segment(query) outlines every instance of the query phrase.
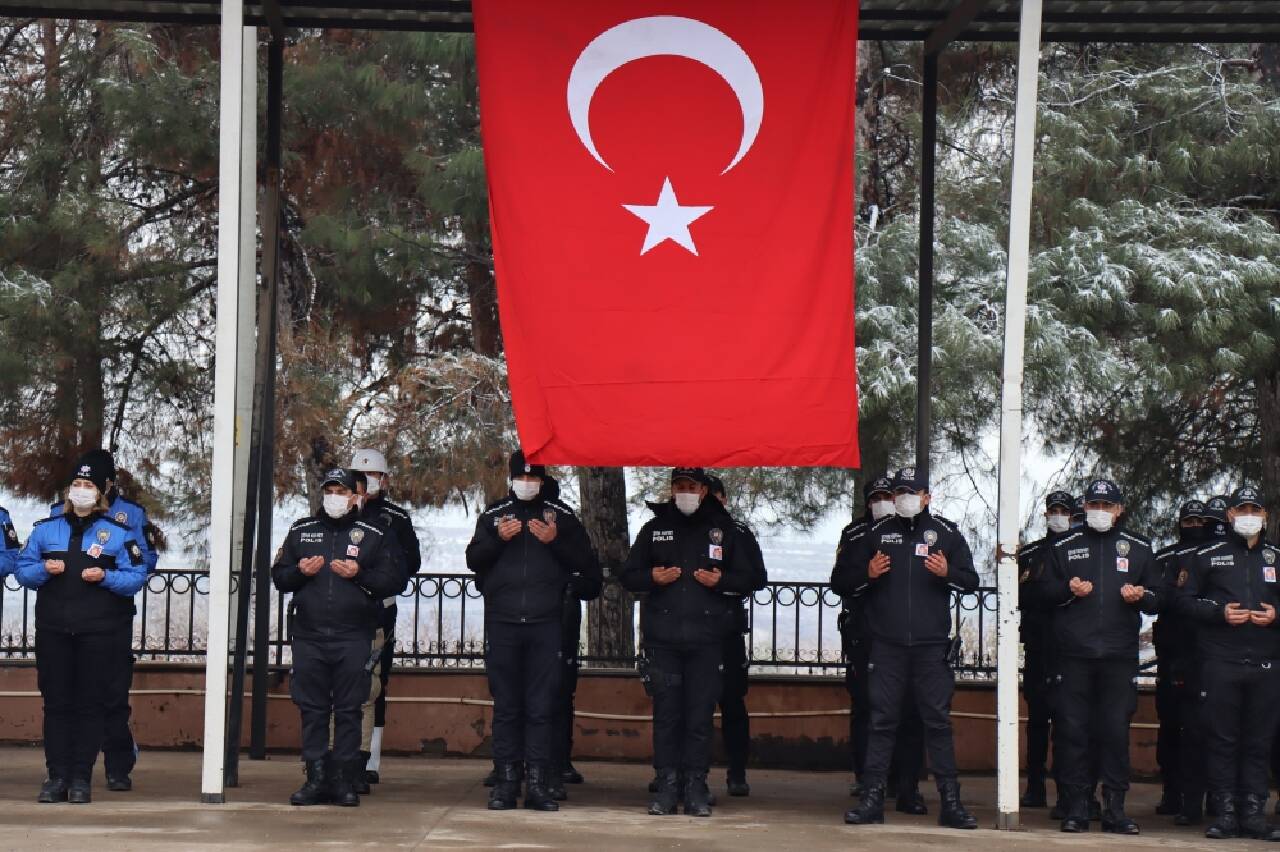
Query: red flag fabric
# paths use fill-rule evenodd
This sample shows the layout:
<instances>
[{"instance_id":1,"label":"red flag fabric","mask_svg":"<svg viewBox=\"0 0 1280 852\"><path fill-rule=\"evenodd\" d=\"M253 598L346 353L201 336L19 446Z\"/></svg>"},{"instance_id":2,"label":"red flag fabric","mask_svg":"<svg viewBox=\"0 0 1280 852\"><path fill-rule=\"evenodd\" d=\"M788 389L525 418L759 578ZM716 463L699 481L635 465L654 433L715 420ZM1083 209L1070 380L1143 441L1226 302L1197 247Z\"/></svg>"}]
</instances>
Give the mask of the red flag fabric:
<instances>
[{"instance_id":1,"label":"red flag fabric","mask_svg":"<svg viewBox=\"0 0 1280 852\"><path fill-rule=\"evenodd\" d=\"M803 5L766 0L474 0L482 129L502 330L520 443L532 462L581 465L858 466L853 287L853 135L857 4L851 0L807 0Z\"/></svg>"}]
</instances>

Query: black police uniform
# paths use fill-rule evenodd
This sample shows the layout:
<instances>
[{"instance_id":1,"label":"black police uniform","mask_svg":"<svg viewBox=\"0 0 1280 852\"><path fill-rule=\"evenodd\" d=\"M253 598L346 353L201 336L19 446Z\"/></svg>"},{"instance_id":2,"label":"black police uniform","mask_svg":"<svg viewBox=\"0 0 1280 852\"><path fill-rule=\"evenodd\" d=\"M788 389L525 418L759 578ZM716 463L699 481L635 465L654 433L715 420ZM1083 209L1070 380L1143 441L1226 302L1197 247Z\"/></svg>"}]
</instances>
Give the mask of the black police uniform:
<instances>
[{"instance_id":1,"label":"black police uniform","mask_svg":"<svg viewBox=\"0 0 1280 852\"><path fill-rule=\"evenodd\" d=\"M1179 824L1199 821L1204 795L1202 738L1199 714L1199 663L1196 651L1195 622L1181 613L1176 605L1180 577L1185 577L1191 557L1205 542L1210 529L1203 527L1182 528L1181 521L1186 518L1203 516L1205 505L1198 500L1187 502L1181 509L1177 530L1178 540L1157 552L1162 594L1161 613L1152 628L1152 638L1157 660L1156 709L1159 722L1156 755L1161 774L1163 790L1157 813L1179 815Z\"/></svg>"},{"instance_id":2,"label":"black police uniform","mask_svg":"<svg viewBox=\"0 0 1280 852\"><path fill-rule=\"evenodd\" d=\"M1086 830L1088 821L1088 794L1093 782L1091 741L1098 746L1098 774L1104 788L1103 827L1108 830L1134 834L1138 827L1123 814L1125 793L1129 785L1129 725L1137 701L1138 639L1143 613L1156 614L1160 605L1160 578L1149 540L1117 527L1101 532L1086 527L1063 537L1050 549L1045 581L1035 587L1043 605L1056 606L1053 621L1058 670L1054 679L1053 749L1058 781L1068 801L1064 830ZM1126 604L1119 591L1126 584L1145 588L1140 602ZM1078 598L1068 589L1072 577L1093 583L1092 593ZM1112 486L1107 498L1114 500L1120 493Z\"/></svg>"},{"instance_id":3,"label":"black police uniform","mask_svg":"<svg viewBox=\"0 0 1280 852\"><path fill-rule=\"evenodd\" d=\"M748 795L745 775L750 751L750 720L745 700L749 687L749 670L750 654L746 642L751 628L748 610L750 595L734 596L730 597L733 603L733 619L722 643L722 688L719 700L722 738L728 764L727 782L730 793L734 795ZM745 523L735 520L734 524L753 570L752 592L765 588L768 578L762 552L755 534Z\"/></svg>"},{"instance_id":4,"label":"black police uniform","mask_svg":"<svg viewBox=\"0 0 1280 852\"><path fill-rule=\"evenodd\" d=\"M866 597L865 611L872 643L868 668L871 716L862 807L845 815L847 822L881 822L884 790L904 701L913 696L923 722L928 759L943 801L940 823L969 828L976 824L960 804L950 711L955 679L946 656L950 642L952 593L974 591L979 583L969 547L955 525L925 508L913 518L890 516L871 526L840 553L831 579L832 589L842 596ZM949 563L946 577L935 576L924 564L929 553L942 552ZM869 577L869 561L878 551L890 557L890 569L876 580Z\"/></svg>"},{"instance_id":5,"label":"black police uniform","mask_svg":"<svg viewBox=\"0 0 1280 852\"><path fill-rule=\"evenodd\" d=\"M1019 606L1021 611L1020 636L1024 647L1023 694L1027 709L1026 746L1027 791L1021 803L1023 807L1041 807L1046 804L1045 787L1049 758L1052 711L1050 688L1055 665L1051 622L1053 609L1041 605L1030 595L1024 594L1024 589L1042 582L1048 554L1053 545L1068 533L1050 533L1021 549L1018 556L1019 570Z\"/></svg>"},{"instance_id":6,"label":"black police uniform","mask_svg":"<svg viewBox=\"0 0 1280 852\"><path fill-rule=\"evenodd\" d=\"M1279 549L1261 539L1252 547L1233 531L1224 540L1205 545L1195 553L1177 599L1178 610L1197 623L1196 638L1201 664L1201 702L1204 722L1207 786L1218 818L1217 827L1238 808L1242 823L1253 823L1255 836L1268 793L1268 760L1272 741L1280 716L1280 621L1264 627L1252 623L1230 626L1224 618L1225 605L1236 602L1244 609L1260 611L1265 603L1280 610ZM1231 836L1230 831L1215 836Z\"/></svg>"},{"instance_id":7,"label":"black police uniform","mask_svg":"<svg viewBox=\"0 0 1280 852\"><path fill-rule=\"evenodd\" d=\"M732 629L738 605L733 597L751 593L755 580L751 557L735 523L716 498L708 495L691 515L684 515L672 501L649 505L655 516L640 529L619 579L626 590L646 594L641 606L641 635L647 669L647 688L653 699L654 766L658 775L658 797L651 805L651 813L673 813L681 772L686 782L685 812L709 814L706 778L710 766L714 711L720 693L723 637ZM656 567L680 567L681 573L675 581L662 587L653 582L652 571ZM693 577L697 569L722 571L716 588L706 588ZM701 472L689 476L702 482Z\"/></svg>"},{"instance_id":8,"label":"black police uniform","mask_svg":"<svg viewBox=\"0 0 1280 852\"><path fill-rule=\"evenodd\" d=\"M405 574L397 549L379 526L359 520L354 508L337 520L324 513L300 520L291 527L271 569L274 584L281 593L292 593L292 664L290 686L291 697L300 710L302 726L302 757L306 764L308 784L295 795L297 804L311 804L325 799L331 789L334 800L342 804L359 804L352 789L356 771L364 771L360 759L362 705L370 695L371 648L384 598L404 588ZM360 570L350 579L339 576L331 567L334 560L356 560ZM326 561L313 576L301 573L299 561L319 555ZM328 764L331 720L333 735L332 762Z\"/></svg>"},{"instance_id":9,"label":"black police uniform","mask_svg":"<svg viewBox=\"0 0 1280 852\"><path fill-rule=\"evenodd\" d=\"M421 568L421 548L411 518L406 510L379 495L366 500L360 514L361 520L379 525L390 532L397 545L406 583L395 594L384 599L380 608L377 631L381 636L380 655L373 674L377 681L373 686L372 716L366 708L362 725L362 754L367 761L370 755L373 731L386 726L387 690L394 658L395 632L398 619L397 599L404 591L411 579ZM379 780L376 771L369 778L370 782Z\"/></svg>"},{"instance_id":10,"label":"black police uniform","mask_svg":"<svg viewBox=\"0 0 1280 852\"><path fill-rule=\"evenodd\" d=\"M563 668L562 625L566 589L574 575L600 581L601 569L586 533L572 509L552 496L542 467L529 466L530 473L543 477L542 491L532 500L518 500L513 493L489 506L479 518L466 554L468 568L476 573L485 603L485 663L493 703L493 754L498 777L489 802L493 809L513 808L523 762L528 778L525 806L552 811L556 806L547 787L552 760L553 721ZM549 545L541 543L528 528L533 519L554 525L558 533ZM506 517L521 521L521 530L507 542L502 540L496 527Z\"/></svg>"}]
</instances>

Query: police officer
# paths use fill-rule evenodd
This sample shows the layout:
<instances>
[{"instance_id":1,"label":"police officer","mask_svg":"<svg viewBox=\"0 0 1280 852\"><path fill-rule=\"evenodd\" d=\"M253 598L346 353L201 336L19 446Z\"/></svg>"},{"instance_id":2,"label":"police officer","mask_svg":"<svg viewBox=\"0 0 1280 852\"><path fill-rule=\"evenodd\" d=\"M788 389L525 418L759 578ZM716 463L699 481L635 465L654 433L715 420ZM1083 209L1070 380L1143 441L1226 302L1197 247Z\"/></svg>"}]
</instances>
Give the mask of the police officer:
<instances>
[{"instance_id":1,"label":"police officer","mask_svg":"<svg viewBox=\"0 0 1280 852\"><path fill-rule=\"evenodd\" d=\"M363 498L360 513L361 520L379 525L390 532L397 543L406 579L406 586L421 568L421 549L412 521L407 511L387 499L390 478L388 465L382 453L369 447L354 451L350 468L364 477ZM363 706L361 755L364 759L361 790L379 782L381 749L386 721L387 691L394 655L396 626L398 618L397 597L404 592L404 587L383 600L373 643L379 654L373 673L370 698Z\"/></svg>"},{"instance_id":2,"label":"police officer","mask_svg":"<svg viewBox=\"0 0 1280 852\"><path fill-rule=\"evenodd\" d=\"M0 580L16 571L18 555L20 551L20 542L8 512L0 506Z\"/></svg>"},{"instance_id":3,"label":"police officer","mask_svg":"<svg viewBox=\"0 0 1280 852\"><path fill-rule=\"evenodd\" d=\"M62 514L37 522L19 557L16 575L23 586L36 591L36 660L39 686L44 704L44 744L48 776L39 794L38 802L89 803L93 766L103 741L106 712L118 689L121 670L131 667L133 597L145 582L147 568L141 544L128 526L113 519L106 496L109 470L100 457L85 457L76 464Z\"/></svg>"},{"instance_id":4,"label":"police officer","mask_svg":"<svg viewBox=\"0 0 1280 852\"><path fill-rule=\"evenodd\" d=\"M1198 693L1194 631L1194 622L1180 615L1173 603L1178 591L1178 578L1191 556L1206 542L1208 517L1205 503L1193 499L1181 504L1176 530L1177 540L1156 553L1164 598L1160 615L1153 626L1152 635L1158 663L1156 693L1156 708L1159 721L1156 755L1162 778L1162 797L1156 808L1156 814L1175 814L1177 824L1191 824L1199 821L1203 800L1202 772L1197 770L1199 747L1188 748L1190 742L1203 742L1197 734L1197 712L1193 702Z\"/></svg>"},{"instance_id":5,"label":"police officer","mask_svg":"<svg viewBox=\"0 0 1280 852\"><path fill-rule=\"evenodd\" d=\"M1047 806L1046 776L1049 754L1051 717L1050 680L1053 669L1052 646L1051 609L1035 606L1021 593L1028 584L1041 583L1049 549L1070 531L1071 517L1075 501L1071 494L1061 491L1053 491L1046 497L1045 514L1047 534L1019 551L1019 601L1022 612L1020 632L1024 648L1023 691L1028 717L1026 730L1027 788L1020 801L1021 807L1038 808Z\"/></svg>"},{"instance_id":6,"label":"police officer","mask_svg":"<svg viewBox=\"0 0 1280 852\"><path fill-rule=\"evenodd\" d=\"M952 591L967 592L977 589L979 581L967 542L952 523L927 511L931 497L927 481L913 468L901 468L893 478L895 515L878 522L841 552L831 578L832 588L840 595L864 596L872 642L869 676L871 721L861 804L845 813L846 824L883 823L885 784L904 701L912 695L924 723L926 745L941 800L939 825L963 829L976 828L976 820L961 804L950 716L955 677L946 658L950 641Z\"/></svg>"},{"instance_id":7,"label":"police officer","mask_svg":"<svg viewBox=\"0 0 1280 852\"><path fill-rule=\"evenodd\" d=\"M1053 749L1061 787L1067 801L1061 828L1065 833L1089 830L1089 792L1093 782L1091 742L1096 744L1103 791L1101 822L1104 832L1137 835L1140 827L1124 813L1124 802L1129 783L1129 725L1137 700L1138 639L1143 613L1158 613L1160 580L1150 542L1115 525L1124 508L1123 494L1111 480L1095 479L1085 491L1086 527L1062 538L1050 549L1045 581L1035 587L1043 605L1056 606L1053 621L1057 661L1053 727Z\"/></svg>"},{"instance_id":8,"label":"police officer","mask_svg":"<svg viewBox=\"0 0 1280 852\"><path fill-rule=\"evenodd\" d=\"M1280 633L1275 622L1280 600L1278 577L1280 550L1263 540L1267 514L1257 488L1241 487L1231 495L1227 516L1230 531L1225 539L1207 544L1196 552L1177 599L1178 608L1197 623L1196 640L1202 662L1200 690L1204 717L1207 785L1216 818L1204 834L1213 840L1241 836L1280 840L1280 830L1273 831L1267 826L1264 809L1268 793L1268 758L1280 713Z\"/></svg>"},{"instance_id":9,"label":"police officer","mask_svg":"<svg viewBox=\"0 0 1280 852\"><path fill-rule=\"evenodd\" d=\"M131 708L130 701L134 660L130 652L127 665L115 669L105 712L103 745L103 761L108 791L125 792L132 790L131 773L136 763L137 749L130 727ZM108 514L118 523L126 525L141 548L148 573L154 572L158 563L156 528L151 524L143 507L123 496L117 487L118 472L111 452L105 449L93 449L84 454L82 461L103 469L107 474L105 498L109 505ZM64 503L56 503L51 506L51 516L58 516L64 512Z\"/></svg>"},{"instance_id":10,"label":"police officer","mask_svg":"<svg viewBox=\"0 0 1280 852\"><path fill-rule=\"evenodd\" d=\"M486 669L493 698L493 751L498 775L489 797L489 809L513 809L519 792L521 764L525 767L525 808L546 811L559 810L549 786L552 759L553 718L562 670L562 622L565 593L574 574L600 580L601 569L583 527L572 510L547 488L545 467L528 463L519 449L510 458L511 491L509 496L490 505L478 518L475 532L466 552L468 566L476 575L485 601Z\"/></svg>"},{"instance_id":11,"label":"police officer","mask_svg":"<svg viewBox=\"0 0 1280 852\"><path fill-rule=\"evenodd\" d=\"M719 703L721 715L721 731L728 764L726 787L730 796L747 797L751 791L745 776L750 748L750 720L745 701L749 686L749 667L750 655L746 638L750 631L749 595L735 596L733 622L724 639L722 651L722 688ZM734 519L734 525L753 569L752 593L766 587L768 578L761 548L753 531L744 522ZM710 495L727 508L727 494L722 479L708 474L707 479Z\"/></svg>"},{"instance_id":12,"label":"police officer","mask_svg":"<svg viewBox=\"0 0 1280 852\"><path fill-rule=\"evenodd\" d=\"M850 735L855 781L850 790L851 795L859 798L862 794L870 716L868 685L871 637L864 611L865 597L844 596L838 623L846 662L846 689L851 698ZM886 795L897 795L897 811L915 815L927 815L927 808L917 785L924 760L923 725L912 696L906 696L895 742L890 774L886 787ZM896 513L891 479L885 474L869 478L862 488L864 511L842 530L837 552L837 561L845 546L858 539L870 525Z\"/></svg>"},{"instance_id":13,"label":"police officer","mask_svg":"<svg viewBox=\"0 0 1280 852\"><path fill-rule=\"evenodd\" d=\"M655 516L640 529L620 576L621 585L634 593L645 593L641 611L641 633L646 670L646 688L653 700L654 765L659 784L647 811L653 815L675 814L683 775L683 804L686 815L711 816L710 793L707 782L710 763L714 710L721 691L721 666L724 638L736 619L734 597L752 593L756 570L738 528L717 499L706 499L709 491L703 468L674 468L671 477L672 500L650 506Z\"/></svg>"},{"instance_id":14,"label":"police officer","mask_svg":"<svg viewBox=\"0 0 1280 852\"><path fill-rule=\"evenodd\" d=\"M359 806L353 775L360 770L361 708L370 692L371 646L378 623L382 600L403 588L405 577L398 550L381 527L359 519L356 478L350 469L329 469L322 481L322 511L293 524L272 566L273 582L281 594L293 594L291 696L300 710L306 783L289 798L292 805L307 806L328 802L344 806ZM331 722L333 749L329 751Z\"/></svg>"},{"instance_id":15,"label":"police officer","mask_svg":"<svg viewBox=\"0 0 1280 852\"><path fill-rule=\"evenodd\" d=\"M582 614L582 603L598 598L602 590L602 577L594 574L573 573L565 590L561 624L561 658L562 666L559 689L553 718L552 763L548 785L555 801L568 800L565 783L581 784L585 780L571 763L576 688L579 674ZM550 499L559 500L559 483L549 475L545 477L545 491Z\"/></svg>"}]
</instances>

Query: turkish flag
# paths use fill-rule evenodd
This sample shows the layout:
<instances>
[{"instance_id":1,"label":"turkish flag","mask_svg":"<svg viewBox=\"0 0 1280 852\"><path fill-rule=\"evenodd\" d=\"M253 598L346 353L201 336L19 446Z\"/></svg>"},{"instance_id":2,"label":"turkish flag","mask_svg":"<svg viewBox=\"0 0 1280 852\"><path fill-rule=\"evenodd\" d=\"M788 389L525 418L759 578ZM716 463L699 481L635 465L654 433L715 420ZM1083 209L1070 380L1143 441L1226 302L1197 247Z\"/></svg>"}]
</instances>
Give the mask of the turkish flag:
<instances>
[{"instance_id":1,"label":"turkish flag","mask_svg":"<svg viewBox=\"0 0 1280 852\"><path fill-rule=\"evenodd\" d=\"M533 462L578 465L858 466L853 285L853 137L857 4L851 0L808 0L800 5L767 0L474 0L482 128L500 313L520 443Z\"/></svg>"}]
</instances>

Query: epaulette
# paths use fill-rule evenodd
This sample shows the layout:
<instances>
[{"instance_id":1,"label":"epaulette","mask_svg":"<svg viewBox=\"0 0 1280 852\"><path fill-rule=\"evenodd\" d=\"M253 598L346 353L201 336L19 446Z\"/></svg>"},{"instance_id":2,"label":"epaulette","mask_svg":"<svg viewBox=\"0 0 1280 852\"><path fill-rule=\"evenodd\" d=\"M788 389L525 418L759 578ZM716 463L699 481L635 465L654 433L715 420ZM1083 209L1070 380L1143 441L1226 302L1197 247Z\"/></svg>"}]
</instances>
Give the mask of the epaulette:
<instances>
[{"instance_id":1,"label":"epaulette","mask_svg":"<svg viewBox=\"0 0 1280 852\"><path fill-rule=\"evenodd\" d=\"M394 504L384 501L377 508L380 510L386 511L394 515L397 515L406 520L410 519L408 512L404 509Z\"/></svg>"},{"instance_id":2,"label":"epaulette","mask_svg":"<svg viewBox=\"0 0 1280 852\"><path fill-rule=\"evenodd\" d=\"M1151 549L1151 543L1149 539L1138 534L1131 533L1122 529L1119 533L1120 536L1134 542L1142 545L1149 550Z\"/></svg>"},{"instance_id":3,"label":"epaulette","mask_svg":"<svg viewBox=\"0 0 1280 852\"><path fill-rule=\"evenodd\" d=\"M1197 556L1205 554L1224 546L1228 543L1226 540L1222 540L1200 547L1196 552Z\"/></svg>"},{"instance_id":4,"label":"epaulette","mask_svg":"<svg viewBox=\"0 0 1280 852\"><path fill-rule=\"evenodd\" d=\"M1083 531L1077 531L1066 536L1054 544L1054 548L1059 548L1068 543L1076 540L1084 535Z\"/></svg>"},{"instance_id":5,"label":"epaulette","mask_svg":"<svg viewBox=\"0 0 1280 852\"><path fill-rule=\"evenodd\" d=\"M36 520L33 525L33 528L40 525L53 521L60 520L64 520L64 516L60 515L58 516L48 517Z\"/></svg>"},{"instance_id":6,"label":"epaulette","mask_svg":"<svg viewBox=\"0 0 1280 852\"><path fill-rule=\"evenodd\" d=\"M576 517L576 512L565 503L557 499L544 499L544 503L553 507L564 513L573 517Z\"/></svg>"},{"instance_id":7,"label":"epaulette","mask_svg":"<svg viewBox=\"0 0 1280 852\"><path fill-rule=\"evenodd\" d=\"M380 536L384 534L382 529L376 526L363 521L357 520L354 524L354 526L358 526L376 533Z\"/></svg>"},{"instance_id":8,"label":"epaulette","mask_svg":"<svg viewBox=\"0 0 1280 852\"><path fill-rule=\"evenodd\" d=\"M313 516L309 516L298 520L291 525L290 529L294 530L321 523L320 519Z\"/></svg>"},{"instance_id":9,"label":"epaulette","mask_svg":"<svg viewBox=\"0 0 1280 852\"><path fill-rule=\"evenodd\" d=\"M121 522L109 515L103 514L102 519L111 524L127 531L132 531L132 528L126 523Z\"/></svg>"},{"instance_id":10,"label":"epaulette","mask_svg":"<svg viewBox=\"0 0 1280 852\"><path fill-rule=\"evenodd\" d=\"M482 515L489 515L501 509L506 508L513 504L515 501L511 498L505 498L495 502L485 509Z\"/></svg>"},{"instance_id":11,"label":"epaulette","mask_svg":"<svg viewBox=\"0 0 1280 852\"><path fill-rule=\"evenodd\" d=\"M886 523L895 520L896 516L894 515L889 515L874 523L870 528L870 531L874 532Z\"/></svg>"},{"instance_id":12,"label":"epaulette","mask_svg":"<svg viewBox=\"0 0 1280 852\"><path fill-rule=\"evenodd\" d=\"M958 533L958 528L956 524L943 516L930 513L930 517L937 522L951 533Z\"/></svg>"}]
</instances>

